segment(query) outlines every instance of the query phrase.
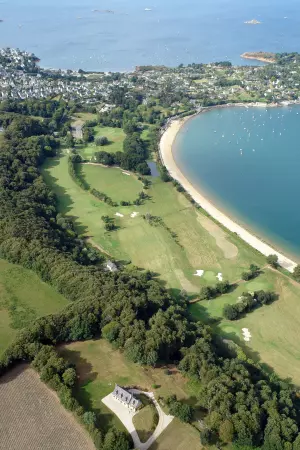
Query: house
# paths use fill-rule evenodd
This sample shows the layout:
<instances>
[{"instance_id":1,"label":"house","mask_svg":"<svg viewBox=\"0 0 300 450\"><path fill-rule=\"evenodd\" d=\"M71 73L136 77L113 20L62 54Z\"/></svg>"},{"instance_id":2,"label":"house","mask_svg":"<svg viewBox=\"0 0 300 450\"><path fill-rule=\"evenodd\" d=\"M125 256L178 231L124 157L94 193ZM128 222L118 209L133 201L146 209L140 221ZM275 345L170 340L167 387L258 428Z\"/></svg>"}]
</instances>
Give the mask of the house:
<instances>
[{"instance_id":1,"label":"house","mask_svg":"<svg viewBox=\"0 0 300 450\"><path fill-rule=\"evenodd\" d=\"M122 388L116 384L114 390L112 394L113 397L132 411L136 411L142 405L141 401L137 399L129 392Z\"/></svg>"},{"instance_id":2,"label":"house","mask_svg":"<svg viewBox=\"0 0 300 450\"><path fill-rule=\"evenodd\" d=\"M109 271L113 272L117 272L118 270L116 264L111 261L107 261L106 266Z\"/></svg>"}]
</instances>

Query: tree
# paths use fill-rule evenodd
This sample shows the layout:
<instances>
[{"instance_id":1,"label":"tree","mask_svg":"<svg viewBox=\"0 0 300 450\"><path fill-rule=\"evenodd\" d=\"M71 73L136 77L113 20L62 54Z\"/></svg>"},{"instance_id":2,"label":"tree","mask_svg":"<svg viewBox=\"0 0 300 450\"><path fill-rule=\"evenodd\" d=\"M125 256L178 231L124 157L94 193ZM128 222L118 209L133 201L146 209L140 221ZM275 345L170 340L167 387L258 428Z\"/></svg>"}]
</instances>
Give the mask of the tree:
<instances>
[{"instance_id":1,"label":"tree","mask_svg":"<svg viewBox=\"0 0 300 450\"><path fill-rule=\"evenodd\" d=\"M213 293L212 288L208 286L205 286L201 288L200 295L200 300L207 300L213 297Z\"/></svg>"},{"instance_id":2,"label":"tree","mask_svg":"<svg viewBox=\"0 0 300 450\"><path fill-rule=\"evenodd\" d=\"M246 272L246 271L242 273L241 276L242 280L246 281L250 280L253 276L251 272Z\"/></svg>"},{"instance_id":3,"label":"tree","mask_svg":"<svg viewBox=\"0 0 300 450\"><path fill-rule=\"evenodd\" d=\"M75 384L77 377L76 372L74 368L68 368L63 374L62 376L64 383L65 384L70 387L73 387Z\"/></svg>"},{"instance_id":4,"label":"tree","mask_svg":"<svg viewBox=\"0 0 300 450\"><path fill-rule=\"evenodd\" d=\"M277 268L279 264L278 263L278 256L274 254L270 254L272 255L267 256L267 263L271 265L272 267Z\"/></svg>"},{"instance_id":5,"label":"tree","mask_svg":"<svg viewBox=\"0 0 300 450\"><path fill-rule=\"evenodd\" d=\"M66 137L66 143L67 147L72 148L76 147L75 146L75 141L73 135L70 133L68 133Z\"/></svg>"},{"instance_id":6,"label":"tree","mask_svg":"<svg viewBox=\"0 0 300 450\"><path fill-rule=\"evenodd\" d=\"M234 435L234 427L231 421L229 420L225 420L225 421L221 423L219 430L219 436L222 442L227 443L228 443L232 442Z\"/></svg>"},{"instance_id":7,"label":"tree","mask_svg":"<svg viewBox=\"0 0 300 450\"><path fill-rule=\"evenodd\" d=\"M83 415L83 422L87 425L95 425L96 423L96 415L95 413L90 411L86 411Z\"/></svg>"},{"instance_id":8,"label":"tree","mask_svg":"<svg viewBox=\"0 0 300 450\"><path fill-rule=\"evenodd\" d=\"M104 441L103 445L102 450L130 450L131 446L130 447L128 439L125 433L118 430L114 428L111 428L106 435Z\"/></svg>"},{"instance_id":9,"label":"tree","mask_svg":"<svg viewBox=\"0 0 300 450\"><path fill-rule=\"evenodd\" d=\"M234 305L226 304L223 309L223 315L226 319L231 320L236 320L238 317L238 312L234 307Z\"/></svg>"},{"instance_id":10,"label":"tree","mask_svg":"<svg viewBox=\"0 0 300 450\"><path fill-rule=\"evenodd\" d=\"M294 270L293 273L294 278L298 281L300 282L300 265L297 265Z\"/></svg>"},{"instance_id":11,"label":"tree","mask_svg":"<svg viewBox=\"0 0 300 450\"><path fill-rule=\"evenodd\" d=\"M102 336L110 342L112 342L116 340L118 336L120 330L120 326L117 321L112 321L104 326L102 329Z\"/></svg>"},{"instance_id":12,"label":"tree","mask_svg":"<svg viewBox=\"0 0 300 450\"><path fill-rule=\"evenodd\" d=\"M108 138L105 136L101 136L96 138L95 142L97 146L105 146L109 144Z\"/></svg>"},{"instance_id":13,"label":"tree","mask_svg":"<svg viewBox=\"0 0 300 450\"><path fill-rule=\"evenodd\" d=\"M200 432L200 434L201 444L205 446L210 445L212 442L212 436L213 438L212 432L208 429L207 428Z\"/></svg>"}]
</instances>

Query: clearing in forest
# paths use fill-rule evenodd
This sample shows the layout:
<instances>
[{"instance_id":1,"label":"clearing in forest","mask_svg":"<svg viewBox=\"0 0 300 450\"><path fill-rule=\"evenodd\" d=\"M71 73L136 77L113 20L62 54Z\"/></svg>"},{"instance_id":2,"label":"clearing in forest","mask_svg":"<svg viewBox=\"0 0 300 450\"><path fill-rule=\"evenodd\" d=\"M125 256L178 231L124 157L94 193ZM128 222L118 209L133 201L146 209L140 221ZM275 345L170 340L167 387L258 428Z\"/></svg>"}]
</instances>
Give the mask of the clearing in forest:
<instances>
[{"instance_id":1,"label":"clearing in forest","mask_svg":"<svg viewBox=\"0 0 300 450\"><path fill-rule=\"evenodd\" d=\"M33 272L22 267L0 259L0 355L12 341L18 330L26 326L37 318L45 315L52 314L64 308L69 303L66 299L58 293L49 285L41 281L39 277Z\"/></svg>"},{"instance_id":2,"label":"clearing in forest","mask_svg":"<svg viewBox=\"0 0 300 450\"><path fill-rule=\"evenodd\" d=\"M24 366L18 366L0 378L1 425L0 430L0 448L10 450L79 450L95 450L94 445L84 429L79 424L72 415L64 409L55 393L48 388L40 379L37 373L31 368Z\"/></svg>"}]
</instances>

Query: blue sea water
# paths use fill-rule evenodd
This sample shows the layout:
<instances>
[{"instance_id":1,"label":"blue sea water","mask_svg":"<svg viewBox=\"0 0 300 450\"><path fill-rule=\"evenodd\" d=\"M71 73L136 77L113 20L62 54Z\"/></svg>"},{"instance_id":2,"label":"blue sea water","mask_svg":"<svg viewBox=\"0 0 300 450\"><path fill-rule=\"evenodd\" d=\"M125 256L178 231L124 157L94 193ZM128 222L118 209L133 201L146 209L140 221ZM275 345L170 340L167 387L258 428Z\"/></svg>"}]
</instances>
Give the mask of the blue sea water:
<instances>
[{"instance_id":1,"label":"blue sea water","mask_svg":"<svg viewBox=\"0 0 300 450\"><path fill-rule=\"evenodd\" d=\"M236 107L212 110L197 116L186 123L177 136L174 147L174 157L182 171L195 187L201 188L212 200L214 204L264 239L300 261L300 210L298 203L300 188L300 144L299 137L300 115L300 106L264 109L260 107L254 108Z\"/></svg>"},{"instance_id":2,"label":"blue sea water","mask_svg":"<svg viewBox=\"0 0 300 450\"><path fill-rule=\"evenodd\" d=\"M46 67L81 68L88 70L128 70L137 65L148 64L162 64L174 66L180 63L205 62L228 59L237 64L243 63L239 55L246 51L262 50L278 52L300 50L300 0L253 0L247 2L239 0L211 0L207 1L191 0L28 0L1 0L0 5L0 42L1 46L17 47L35 52L42 60L42 65ZM254 17L263 23L255 26L243 24ZM145 11L146 7L152 11Z\"/></svg>"}]
</instances>

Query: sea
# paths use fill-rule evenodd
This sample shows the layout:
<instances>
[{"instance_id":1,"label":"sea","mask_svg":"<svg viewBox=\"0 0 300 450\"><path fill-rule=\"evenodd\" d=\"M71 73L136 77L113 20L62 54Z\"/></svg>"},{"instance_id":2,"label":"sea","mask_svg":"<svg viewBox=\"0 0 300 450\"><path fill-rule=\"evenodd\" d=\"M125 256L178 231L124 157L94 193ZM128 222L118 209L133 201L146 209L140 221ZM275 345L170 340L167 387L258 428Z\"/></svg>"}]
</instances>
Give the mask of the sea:
<instances>
[{"instance_id":1,"label":"sea","mask_svg":"<svg viewBox=\"0 0 300 450\"><path fill-rule=\"evenodd\" d=\"M173 150L175 161L189 181L219 208L232 218L264 240L291 257L300 262L300 209L298 203L298 195L300 191L300 143L299 138L300 116L300 105L289 107L264 108L260 107L239 107L217 108L201 114L187 121L177 136Z\"/></svg>"},{"instance_id":2,"label":"sea","mask_svg":"<svg viewBox=\"0 0 300 450\"><path fill-rule=\"evenodd\" d=\"M41 59L41 66L49 68L64 68L103 71L130 71L136 66L149 64L173 66L184 64L228 60L235 64L255 64L240 57L243 52L263 50L273 52L300 51L300 0L253 0L249 1L233 0L60 0L0 0L0 47L14 47L33 52ZM300 258L300 210L297 205L300 188L300 161L299 134L300 107L271 110L234 108L206 113L188 122L180 134L176 144L176 159L182 169L194 183L207 191L217 204L254 230L290 253ZM260 24L252 25L244 23L253 19L259 20Z\"/></svg>"},{"instance_id":3,"label":"sea","mask_svg":"<svg viewBox=\"0 0 300 450\"><path fill-rule=\"evenodd\" d=\"M128 71L138 65L157 64L176 66L181 63L196 63L229 60L235 64L252 64L248 61L242 61L240 56L243 52L262 50L276 52L300 50L300 0L253 0L249 1L233 0L211 0L207 1L191 0L24 0L0 0L0 47L15 47L33 52L40 58L42 67L79 69L103 71ZM252 25L243 23L256 18L262 24Z\"/></svg>"}]
</instances>

